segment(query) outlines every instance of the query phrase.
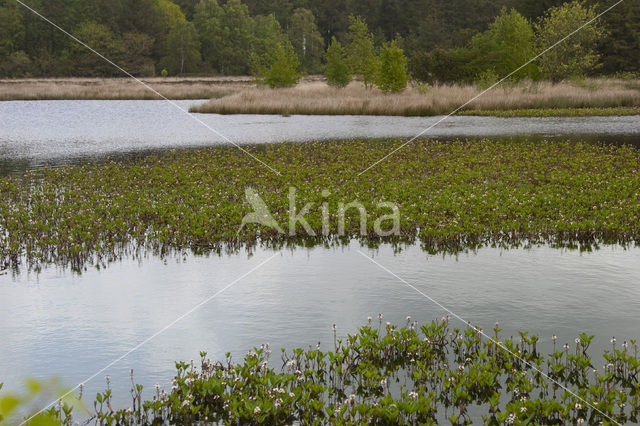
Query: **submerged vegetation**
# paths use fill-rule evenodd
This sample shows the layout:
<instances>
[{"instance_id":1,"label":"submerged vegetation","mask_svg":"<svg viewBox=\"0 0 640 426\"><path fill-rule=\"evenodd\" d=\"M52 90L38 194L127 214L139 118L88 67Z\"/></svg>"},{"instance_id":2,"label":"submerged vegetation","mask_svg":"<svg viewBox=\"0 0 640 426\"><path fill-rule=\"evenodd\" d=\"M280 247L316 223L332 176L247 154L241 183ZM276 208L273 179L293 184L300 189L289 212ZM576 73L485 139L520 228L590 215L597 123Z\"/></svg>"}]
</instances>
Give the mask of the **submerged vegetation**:
<instances>
[{"instance_id":1,"label":"submerged vegetation","mask_svg":"<svg viewBox=\"0 0 640 426\"><path fill-rule=\"evenodd\" d=\"M204 352L198 365L194 362L176 362L177 371L170 393L156 385L152 400L142 400L143 387L135 383L132 370L131 407L116 410L111 405L112 393L107 376L107 390L97 395L92 407L79 414L91 418L86 422L104 425L213 424L429 424L449 422L456 425L482 420L485 424L620 424L637 422L640 415L640 361L636 341L617 343L614 337L600 360L592 359L588 351L594 336L580 334L572 345L559 343L553 335L553 351L545 356L539 349L540 337L520 331L518 338L501 338L498 323L488 334L471 326L459 329L452 326L447 317L422 325L408 318L403 328L384 323L380 314L375 324L371 318L356 334L338 340L334 329L333 350L322 351L320 343L307 349L282 350L280 360L273 358L268 344L250 351L241 363L233 363L229 354L225 361L211 361ZM74 424L73 406L67 401L38 416L38 424Z\"/></svg>"},{"instance_id":2,"label":"submerged vegetation","mask_svg":"<svg viewBox=\"0 0 640 426\"><path fill-rule=\"evenodd\" d=\"M52 263L79 269L89 265L103 266L126 255L135 255L151 251L163 255L174 251L217 252L260 244L269 246L317 244L339 244L358 237L364 244L420 242L425 250L454 252L496 243L506 246L543 243L585 247L601 243L631 244L640 241L640 151L634 147L576 143L478 140L452 142L416 140L361 176L356 176L404 140L357 140L300 144L287 143L246 147L255 155L282 173L280 177L238 150L225 148L173 151L130 161L50 169L0 178L0 266L37 268ZM311 203L305 217L315 236L298 226L297 237L262 225L248 224L239 232L244 216L253 210L244 197L247 188L260 196L278 224L287 229L290 191L295 188L298 213ZM400 216L399 233L382 238L374 231L377 219L391 212L379 206L383 201L397 204ZM360 202L369 214L363 218L357 208L346 207L344 230L338 225L340 203ZM327 208L328 230L324 231L324 204ZM386 231L392 224L381 223Z\"/></svg>"},{"instance_id":3,"label":"submerged vegetation","mask_svg":"<svg viewBox=\"0 0 640 426\"><path fill-rule=\"evenodd\" d=\"M420 84L406 89L401 93L385 93L377 89L367 89L363 83L353 82L343 89L332 87L319 80L292 88L274 89L247 89L191 108L191 112L226 114L374 115L411 116L431 116L449 114L481 93L484 87L471 84L440 84L432 85ZM636 80L612 79L585 79L557 83L528 81L500 86L470 102L460 113L481 111L487 115L505 115L503 111L524 110L540 110L549 111L549 115L575 115L574 110L594 111L594 115L616 115L621 108L638 110L640 106L640 82Z\"/></svg>"}]
</instances>

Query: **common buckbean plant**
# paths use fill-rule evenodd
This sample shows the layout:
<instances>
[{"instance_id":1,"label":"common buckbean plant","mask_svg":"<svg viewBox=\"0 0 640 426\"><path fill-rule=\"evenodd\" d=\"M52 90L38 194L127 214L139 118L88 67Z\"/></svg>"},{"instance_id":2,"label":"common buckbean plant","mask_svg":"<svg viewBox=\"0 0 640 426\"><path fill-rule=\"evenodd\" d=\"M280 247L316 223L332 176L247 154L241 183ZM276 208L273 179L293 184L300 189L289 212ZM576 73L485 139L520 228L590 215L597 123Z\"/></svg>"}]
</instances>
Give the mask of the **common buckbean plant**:
<instances>
[{"instance_id":1,"label":"common buckbean plant","mask_svg":"<svg viewBox=\"0 0 640 426\"><path fill-rule=\"evenodd\" d=\"M593 337L581 333L572 344L556 345L556 337L552 353L544 354L537 349L538 337L522 331L517 338L501 338L499 324L488 334L474 327L454 328L447 317L421 325L408 318L403 328L383 322L381 314L378 321L369 320L358 332L343 339L334 338L333 347L323 350L319 344L305 349L282 350L278 359L267 344L249 351L242 362L233 363L228 353L224 361L213 361L203 352L199 362L177 362L172 389L167 392L158 386L151 392L151 399L142 399L143 387L134 383L132 371L131 406L114 410L108 378L106 391L97 395L87 424L106 425L201 424L307 424L314 425L337 424L422 424L447 423L454 425L474 423L496 424L614 424L637 423L640 415L639 384L640 363L637 343L633 341L618 343L612 338L611 349L604 352L604 367L587 353ZM72 424L72 411L66 403L51 409L47 414L59 424Z\"/></svg>"}]
</instances>

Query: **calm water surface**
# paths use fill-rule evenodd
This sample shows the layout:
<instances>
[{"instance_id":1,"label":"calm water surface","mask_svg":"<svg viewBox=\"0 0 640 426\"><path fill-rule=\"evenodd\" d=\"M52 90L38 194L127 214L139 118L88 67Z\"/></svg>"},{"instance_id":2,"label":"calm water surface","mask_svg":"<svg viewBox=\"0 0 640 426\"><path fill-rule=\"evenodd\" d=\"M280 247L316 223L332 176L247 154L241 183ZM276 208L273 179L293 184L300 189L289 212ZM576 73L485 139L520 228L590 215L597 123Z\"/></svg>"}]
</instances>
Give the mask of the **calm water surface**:
<instances>
[{"instance_id":1,"label":"calm water surface","mask_svg":"<svg viewBox=\"0 0 640 426\"><path fill-rule=\"evenodd\" d=\"M0 173L4 174L48 166L72 163L80 163L93 159L174 148L228 145L223 139L165 101L22 101L0 102ZM366 137L413 137L437 121L441 117L314 116L240 115L225 116L206 114L195 114L198 118L238 144L259 144L285 141L300 142L315 140ZM457 116L446 119L424 135L435 138L480 137L514 137L519 136L552 138L556 137L607 141L640 144L640 117L515 118L473 117ZM192 105L204 101L177 101L178 106L186 110Z\"/></svg>"},{"instance_id":2,"label":"calm water surface","mask_svg":"<svg viewBox=\"0 0 640 426\"><path fill-rule=\"evenodd\" d=\"M506 251L490 248L456 257L431 256L414 246L396 255L388 245L374 252L354 244L346 248L283 251L269 262L86 385L90 397L104 386L104 374L110 374L118 405L128 405L129 369L134 368L137 380L150 389L156 382L169 387L175 360L197 359L202 349L216 359L222 359L229 350L238 361L250 348L269 342L277 355L280 347L304 347L321 341L327 350L332 343L331 324L336 323L340 334L353 333L371 317L383 312L384 320L403 325L407 315L423 323L447 313L360 255L362 251L463 318L489 331L497 320L507 335L516 335L519 329L542 335L542 351L550 350L552 334L557 334L561 343L572 342L581 331L597 335L593 350L597 366L602 361L600 354L614 334L619 341L640 337L640 248L606 247L592 254L541 247ZM39 275L0 276L0 377L11 390L17 388L26 375L47 378L57 374L68 384L78 384L275 253L258 250L253 256L240 255L163 260L155 258L117 263L102 271L91 270L80 276L67 272L48 270Z\"/></svg>"},{"instance_id":3,"label":"calm water surface","mask_svg":"<svg viewBox=\"0 0 640 426\"><path fill-rule=\"evenodd\" d=\"M340 334L353 333L371 317L383 312L386 321L403 324L407 315L423 323L447 313L363 257L359 249L457 314L489 331L497 320L507 336L525 330L542 335L541 350L550 350L553 333L563 343L572 341L581 331L597 335L592 354L599 356L614 334L619 341L640 338L640 248L606 247L592 254L541 247L506 251L490 248L457 257L430 256L413 246L396 255L387 245L374 252L354 244L340 249L315 248L281 252L275 258L87 384L88 399L104 388L104 375L111 375L117 407L129 405L129 369L134 368L137 381L149 389L158 382L167 388L174 373L173 361L197 359L202 349L218 360L230 351L237 361L250 349L267 342L275 349L314 345L320 340L326 350L332 343L331 325L336 323ZM72 386L86 379L274 254L260 249L251 256L244 254L164 260L152 257L142 261L126 260L101 271L90 270L81 275L49 268L38 275L0 275L0 378L6 389L17 390L26 376L46 378L56 375ZM0 175L50 166L140 155L166 149L223 145L222 139L163 101L40 101L36 102L0 102ZM201 119L239 144L363 137L413 137L439 118L316 116L197 115ZM512 137L557 138L640 144L640 117L534 118L452 117L428 132L427 137ZM199 101L178 101L183 109Z\"/></svg>"}]
</instances>

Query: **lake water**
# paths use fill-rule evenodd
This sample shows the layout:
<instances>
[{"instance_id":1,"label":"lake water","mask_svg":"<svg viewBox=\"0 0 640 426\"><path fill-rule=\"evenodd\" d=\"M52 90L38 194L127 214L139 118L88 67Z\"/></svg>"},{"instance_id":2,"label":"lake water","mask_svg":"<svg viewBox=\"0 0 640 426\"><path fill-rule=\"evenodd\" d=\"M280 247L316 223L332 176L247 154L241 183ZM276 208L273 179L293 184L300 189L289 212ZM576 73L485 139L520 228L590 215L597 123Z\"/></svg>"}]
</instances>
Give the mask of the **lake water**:
<instances>
[{"instance_id":1,"label":"lake water","mask_svg":"<svg viewBox=\"0 0 640 426\"><path fill-rule=\"evenodd\" d=\"M456 257L432 256L413 246L397 254L387 245L374 252L352 243L349 247L302 249L277 253L273 259L87 383L88 400L104 387L104 375L111 375L116 407L129 405L129 369L134 368L137 381L150 390L156 382L168 387L174 372L173 361L195 359L203 349L217 360L230 351L237 361L252 347L269 342L273 348L315 345L319 340L327 350L332 343L331 324L336 323L340 335L354 332L371 316L383 313L386 321L402 325L407 315L422 323L444 316L445 311L363 257L360 250L460 316L489 331L497 320L508 337L523 329L542 336L541 350L549 352L553 333L563 343L572 341L581 331L597 335L592 352L600 366L600 354L614 334L619 342L640 337L640 248L605 247L593 253L557 250L546 246L506 251L490 247ZM272 251L258 250L253 254L162 259L126 260L102 270L90 270L80 275L50 268L37 275L0 275L0 379L7 389L17 390L25 377L48 378L56 374L69 386L83 381L273 255ZM49 166L140 155L165 149L223 145L225 141L163 101L44 101L40 102L0 102L0 175ZM412 137L439 118L218 115L196 116L237 143L265 143L363 137ZM555 138L640 144L640 117L562 118L527 118L451 117L424 135L441 138L470 137L514 137ZM185 110L197 101L178 101Z\"/></svg>"},{"instance_id":2,"label":"lake water","mask_svg":"<svg viewBox=\"0 0 640 426\"><path fill-rule=\"evenodd\" d=\"M175 148L229 145L224 139L165 101L13 101L0 103L0 174L71 163L75 164L98 158L116 158L137 153ZM193 115L237 144L256 144L286 141L299 142L324 139L397 137L411 138L440 119L442 117L315 116L229 115L194 114ZM610 142L640 144L640 117L511 118L455 116L448 118L427 132L425 138L503 137L572 138L578 140L598 140ZM176 105L185 110L201 101L176 101Z\"/></svg>"},{"instance_id":3,"label":"lake water","mask_svg":"<svg viewBox=\"0 0 640 426\"><path fill-rule=\"evenodd\" d=\"M374 252L353 243L349 247L334 249L319 248L279 252L273 259L86 384L89 398L104 387L104 375L110 373L117 405L128 405L129 369L134 368L137 380L150 389L157 382L169 388L176 360L198 359L200 350L207 350L213 359L222 359L228 350L238 361L249 349L269 342L279 360L279 348L306 347L321 341L324 349L332 347L331 324L336 323L340 335L354 332L371 317L383 312L385 321L403 325L407 315L422 323L444 316L445 311L361 255L360 250L461 317L489 331L498 320L506 336L517 335L517 331L525 330L542 335L541 351L551 351L551 335L558 334L559 343L571 343L581 331L597 335L591 352L599 369L604 361L600 355L613 335L620 341L640 338L640 248L605 247L596 252L563 251L545 246L506 251L490 247L456 257L428 255L416 246L397 254L387 245ZM251 257L246 254L166 260L123 261L101 271L91 270L81 275L48 269L39 275L0 276L0 376L8 388L17 388L26 375L47 378L58 373L65 384L78 384L272 256L275 252L258 250ZM465 326L452 318L453 326Z\"/></svg>"}]
</instances>

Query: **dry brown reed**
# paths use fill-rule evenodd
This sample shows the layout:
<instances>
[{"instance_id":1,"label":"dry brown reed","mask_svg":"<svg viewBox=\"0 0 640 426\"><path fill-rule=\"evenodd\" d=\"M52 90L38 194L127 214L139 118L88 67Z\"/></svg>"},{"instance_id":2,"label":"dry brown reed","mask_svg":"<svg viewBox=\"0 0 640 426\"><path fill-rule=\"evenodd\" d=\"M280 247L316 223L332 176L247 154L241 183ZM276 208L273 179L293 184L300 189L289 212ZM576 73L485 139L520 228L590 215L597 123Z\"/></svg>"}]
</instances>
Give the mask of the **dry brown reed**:
<instances>
[{"instance_id":1,"label":"dry brown reed","mask_svg":"<svg viewBox=\"0 0 640 426\"><path fill-rule=\"evenodd\" d=\"M91 99L118 100L141 99L162 99L157 94L132 79L126 78L48 78L42 79L0 80L0 100L38 100ZM172 78L145 78L141 80L169 99L200 99L217 98L228 95L243 89L249 89L255 86L254 80L249 77L213 77L185 78L176 77Z\"/></svg>"},{"instance_id":2,"label":"dry brown reed","mask_svg":"<svg viewBox=\"0 0 640 426\"><path fill-rule=\"evenodd\" d=\"M431 116L450 113L483 91L475 85L438 85L434 86L416 85L396 94L384 93L376 89L367 89L359 82L353 82L344 89L333 88L321 81L306 81L293 88L273 89L258 87L238 92L193 108L191 112L231 114L265 114L364 115ZM525 82L500 86L481 96L466 106L463 110L502 111L524 109L589 108L640 107L640 81L617 79L587 79L578 81L567 81L556 84L548 82Z\"/></svg>"}]
</instances>

